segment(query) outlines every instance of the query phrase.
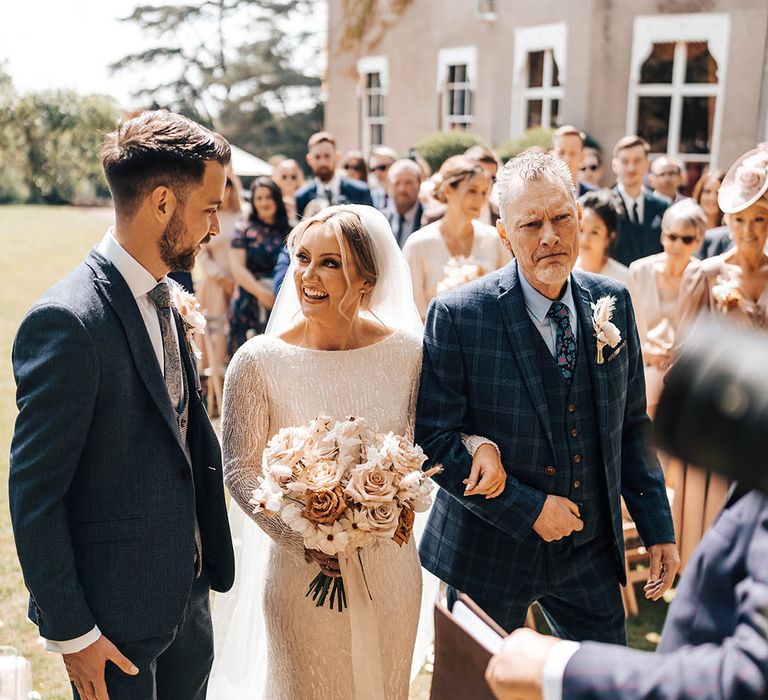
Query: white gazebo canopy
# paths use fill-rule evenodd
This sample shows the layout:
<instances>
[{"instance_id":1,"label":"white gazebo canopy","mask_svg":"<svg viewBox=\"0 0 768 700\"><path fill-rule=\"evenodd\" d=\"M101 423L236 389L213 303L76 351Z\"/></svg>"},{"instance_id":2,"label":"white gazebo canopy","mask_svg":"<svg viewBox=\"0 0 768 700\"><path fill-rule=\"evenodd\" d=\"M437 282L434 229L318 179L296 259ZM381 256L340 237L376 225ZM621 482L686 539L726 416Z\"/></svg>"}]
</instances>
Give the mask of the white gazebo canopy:
<instances>
[{"instance_id":1,"label":"white gazebo canopy","mask_svg":"<svg viewBox=\"0 0 768 700\"><path fill-rule=\"evenodd\" d=\"M243 177L271 176L273 172L273 167L267 162L230 143L231 151L231 167L236 176Z\"/></svg>"}]
</instances>

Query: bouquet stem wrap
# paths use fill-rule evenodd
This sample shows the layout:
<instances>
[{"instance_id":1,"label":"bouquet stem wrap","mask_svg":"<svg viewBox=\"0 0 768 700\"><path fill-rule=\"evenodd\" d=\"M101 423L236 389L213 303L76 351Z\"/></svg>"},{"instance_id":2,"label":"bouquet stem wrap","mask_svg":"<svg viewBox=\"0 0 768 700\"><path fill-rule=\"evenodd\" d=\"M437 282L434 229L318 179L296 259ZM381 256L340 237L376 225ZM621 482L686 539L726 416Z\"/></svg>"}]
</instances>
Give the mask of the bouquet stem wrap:
<instances>
[{"instance_id":1,"label":"bouquet stem wrap","mask_svg":"<svg viewBox=\"0 0 768 700\"><path fill-rule=\"evenodd\" d=\"M356 700L385 700L383 681L382 662L378 624L360 560L356 554L349 556L339 552L338 557L341 573L345 583L350 619L352 666L355 694Z\"/></svg>"}]
</instances>

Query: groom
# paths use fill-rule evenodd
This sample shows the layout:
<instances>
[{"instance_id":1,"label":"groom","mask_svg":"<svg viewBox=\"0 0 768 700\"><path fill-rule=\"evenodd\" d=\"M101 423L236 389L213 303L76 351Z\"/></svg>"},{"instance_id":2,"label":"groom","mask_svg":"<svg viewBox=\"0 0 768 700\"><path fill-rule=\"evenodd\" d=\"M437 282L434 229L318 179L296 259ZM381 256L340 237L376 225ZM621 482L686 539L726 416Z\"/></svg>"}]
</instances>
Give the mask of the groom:
<instances>
[{"instance_id":1,"label":"groom","mask_svg":"<svg viewBox=\"0 0 768 700\"><path fill-rule=\"evenodd\" d=\"M105 137L100 157L113 197L117 224L71 274L43 295L23 319L12 351L19 412L11 449L10 505L18 555L30 596L29 614L50 650L61 653L77 699L204 700L213 651L208 590L227 591L233 583L234 561L224 499L219 445L201 402L199 380L187 338L189 311L165 276L171 270L191 270L200 247L219 232L217 211L223 197L230 147L224 138L181 116L164 111L149 111L127 122Z\"/></svg>"},{"instance_id":2,"label":"groom","mask_svg":"<svg viewBox=\"0 0 768 700\"><path fill-rule=\"evenodd\" d=\"M647 418L642 360L632 307L626 288L602 276L572 271L577 255L581 212L567 166L554 156L525 153L507 163L500 177L500 234L517 258L505 268L434 299L426 320L423 367L417 411L416 439L433 462L444 464L444 472L435 478L440 486L420 549L423 566L449 584L449 605L461 591L469 594L506 630L522 626L529 605L537 600L554 633L561 638L625 643L624 612L618 583L625 583L621 504L622 495L652 558L646 596L656 599L671 585L679 563L661 466L646 448ZM610 319L622 336L604 347L600 363L591 305L610 295L617 300ZM471 495L486 485L463 484L470 467L492 481L497 471L507 472L504 492L492 499Z\"/></svg>"}]
</instances>

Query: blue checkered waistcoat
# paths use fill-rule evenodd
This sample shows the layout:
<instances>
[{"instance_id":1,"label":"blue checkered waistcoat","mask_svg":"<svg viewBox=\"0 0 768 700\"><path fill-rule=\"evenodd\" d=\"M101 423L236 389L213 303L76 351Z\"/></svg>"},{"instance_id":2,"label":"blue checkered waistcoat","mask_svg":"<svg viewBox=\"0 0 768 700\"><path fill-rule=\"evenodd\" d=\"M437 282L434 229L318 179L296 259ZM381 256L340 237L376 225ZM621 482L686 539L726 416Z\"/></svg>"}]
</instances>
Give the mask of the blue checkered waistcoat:
<instances>
[{"instance_id":1,"label":"blue checkered waistcoat","mask_svg":"<svg viewBox=\"0 0 768 700\"><path fill-rule=\"evenodd\" d=\"M556 461L552 432L531 323L524 304L516 260L504 268L434 299L426 320L422 373L416 420L416 439L429 457L428 464L441 463L445 470L435 478L440 487L419 549L423 566L451 585L483 599L508 592L516 577L531 574L531 558L538 547L547 546L532 529L552 485L545 468ZM646 444L650 422L646 410L643 364L632 305L626 287L603 276L573 271L571 281L579 319L579 330L588 356L610 518L608 532L614 541L618 579L624 581L622 524L620 499L622 495L646 546L675 541L662 470ZM487 437L498 445L508 477L505 491L496 499L463 496L465 479L471 470L471 459L462 442L462 433ZM597 365L591 303L608 294L617 298L612 320L623 338L616 348L605 347L604 363Z\"/></svg>"}]
</instances>

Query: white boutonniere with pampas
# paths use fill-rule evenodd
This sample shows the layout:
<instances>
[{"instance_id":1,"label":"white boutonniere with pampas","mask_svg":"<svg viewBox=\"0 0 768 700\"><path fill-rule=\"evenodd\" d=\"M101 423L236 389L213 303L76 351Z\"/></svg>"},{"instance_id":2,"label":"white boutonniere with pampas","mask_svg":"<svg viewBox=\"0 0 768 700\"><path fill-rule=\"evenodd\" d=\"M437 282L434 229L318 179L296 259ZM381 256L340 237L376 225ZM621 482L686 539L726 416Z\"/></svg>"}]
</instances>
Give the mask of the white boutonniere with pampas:
<instances>
[{"instance_id":1,"label":"white boutonniere with pampas","mask_svg":"<svg viewBox=\"0 0 768 700\"><path fill-rule=\"evenodd\" d=\"M597 364L601 364L604 362L603 355L603 349L607 345L614 349L621 341L621 334L618 328L611 321L616 302L616 297L612 296L603 296L596 303L592 303L591 307L593 311L592 319L597 341Z\"/></svg>"}]
</instances>

